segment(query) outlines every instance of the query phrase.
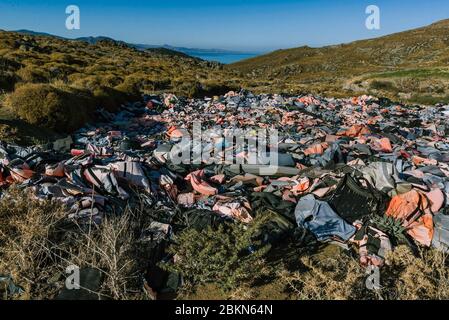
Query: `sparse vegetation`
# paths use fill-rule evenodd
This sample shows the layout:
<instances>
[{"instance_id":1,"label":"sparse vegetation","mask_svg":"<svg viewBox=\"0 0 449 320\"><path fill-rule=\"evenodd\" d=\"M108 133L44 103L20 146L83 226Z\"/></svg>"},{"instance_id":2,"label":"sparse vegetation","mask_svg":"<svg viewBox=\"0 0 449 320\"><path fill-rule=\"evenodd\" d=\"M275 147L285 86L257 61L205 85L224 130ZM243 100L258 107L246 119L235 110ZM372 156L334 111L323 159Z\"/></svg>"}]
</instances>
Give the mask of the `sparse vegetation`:
<instances>
[{"instance_id":1,"label":"sparse vegetation","mask_svg":"<svg viewBox=\"0 0 449 320\"><path fill-rule=\"evenodd\" d=\"M298 250L291 247L282 253L286 256L292 255L295 259L282 258L267 265L267 269L264 274L265 280L254 283L242 282L231 291L226 291L219 285L215 283L201 284L187 291L183 291L181 297L189 299L242 299L325 300L449 300L449 275L447 270L448 262L447 255L434 250L421 251L419 255L413 254L406 246L400 246L388 256L387 263L380 271L380 289L374 290L367 288L366 281L370 273L360 265L358 259L346 252L322 249L318 251Z\"/></svg>"},{"instance_id":2,"label":"sparse vegetation","mask_svg":"<svg viewBox=\"0 0 449 320\"><path fill-rule=\"evenodd\" d=\"M134 255L136 251L136 244L132 220L140 217L128 210L120 216L106 218L100 227L93 227L87 228L68 221L66 210L61 204L50 201L32 200L31 195L13 188L0 203L0 216L3 222L0 226L0 275L7 275L11 277L16 285L24 288L24 294L19 296L8 296L7 299L48 299L55 298L64 284L66 272L65 268L70 265L76 265L82 268L89 267L99 271L103 280L97 294L103 298L122 299L140 299L144 298L139 286L138 261Z\"/></svg>"},{"instance_id":3,"label":"sparse vegetation","mask_svg":"<svg viewBox=\"0 0 449 320\"><path fill-rule=\"evenodd\" d=\"M426 27L374 39L358 41L346 44L329 46L320 48L303 47L276 51L269 54L242 61L226 66L226 69L239 73L240 77L245 79L252 90L256 92L264 91L275 92L284 91L297 93L304 92L340 97L371 93L398 101L409 103L421 103L420 95L426 95L434 98L425 100L425 102L449 102L449 81L447 64L449 57L447 31L449 27L449 20L444 20ZM419 90L400 89L400 83L410 81L417 83ZM412 92L420 92L415 95L408 95ZM367 83L361 86L361 79Z\"/></svg>"}]
</instances>

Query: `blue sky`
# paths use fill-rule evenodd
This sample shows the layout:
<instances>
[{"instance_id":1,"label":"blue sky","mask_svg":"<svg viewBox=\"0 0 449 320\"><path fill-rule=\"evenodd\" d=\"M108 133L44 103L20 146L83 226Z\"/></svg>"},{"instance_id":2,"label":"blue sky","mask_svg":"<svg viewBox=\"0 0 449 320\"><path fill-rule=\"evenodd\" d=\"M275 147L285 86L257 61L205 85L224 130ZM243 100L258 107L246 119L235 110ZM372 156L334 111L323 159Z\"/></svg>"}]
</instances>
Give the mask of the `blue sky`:
<instances>
[{"instance_id":1,"label":"blue sky","mask_svg":"<svg viewBox=\"0 0 449 320\"><path fill-rule=\"evenodd\" d=\"M231 49L249 51L262 51L306 45L317 46L347 42L360 39L370 38L423 26L438 20L449 18L449 0L373 0L369 1L359 0L235 0L208 1L204 0L129 0L125 1L113 0L76 0L60 1L0 0L0 29L9 30L27 29L55 34L71 38L102 35L134 43L157 44L165 44L190 47ZM365 8L372 3L381 8L381 29L373 31L365 28ZM79 6L81 13L81 29L69 31L65 27L65 8L72 4Z\"/></svg>"}]
</instances>

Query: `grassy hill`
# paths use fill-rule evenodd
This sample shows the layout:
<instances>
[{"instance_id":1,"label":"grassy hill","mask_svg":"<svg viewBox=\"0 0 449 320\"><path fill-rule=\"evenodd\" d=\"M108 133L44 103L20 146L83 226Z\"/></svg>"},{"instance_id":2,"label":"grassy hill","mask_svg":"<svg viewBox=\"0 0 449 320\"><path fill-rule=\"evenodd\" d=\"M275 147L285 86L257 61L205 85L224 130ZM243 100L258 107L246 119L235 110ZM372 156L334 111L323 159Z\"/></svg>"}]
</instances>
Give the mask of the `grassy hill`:
<instances>
[{"instance_id":1,"label":"grassy hill","mask_svg":"<svg viewBox=\"0 0 449 320\"><path fill-rule=\"evenodd\" d=\"M365 40L344 44L319 48L303 47L277 51L261 56L235 63L226 67L231 70L239 72L241 77L251 84L256 91L310 91L330 95L344 96L369 92L378 95L385 95L398 100L411 101L423 103L432 103L440 101L449 101L449 20L444 20L426 27L374 39Z\"/></svg>"},{"instance_id":2,"label":"grassy hill","mask_svg":"<svg viewBox=\"0 0 449 320\"><path fill-rule=\"evenodd\" d=\"M98 41L94 44L79 41L60 39L55 37L26 35L13 32L0 31L0 90L8 92L13 91L15 86L26 83L49 83L62 82L69 85L82 88L100 86L120 89L126 93L135 93L131 89L138 89L142 91L155 91L168 90L188 95L185 89L187 83L206 83L211 79L217 79L222 68L220 64L203 61L169 49L150 49L143 51L128 47L125 43L106 39Z\"/></svg>"},{"instance_id":3,"label":"grassy hill","mask_svg":"<svg viewBox=\"0 0 449 320\"><path fill-rule=\"evenodd\" d=\"M8 114L8 120L0 116L4 121L23 120L29 124L43 127L60 132L70 131L82 125L91 118L94 109L102 107L113 111L123 102L135 99L142 93L167 91L186 96L198 96L218 94L234 88L235 84L229 83L228 78L223 76L223 67L219 64L196 59L179 52L166 49L149 49L144 51L129 47L125 43L106 39L98 41L94 44L43 35L32 35L14 32L0 31L0 115Z\"/></svg>"}]
</instances>

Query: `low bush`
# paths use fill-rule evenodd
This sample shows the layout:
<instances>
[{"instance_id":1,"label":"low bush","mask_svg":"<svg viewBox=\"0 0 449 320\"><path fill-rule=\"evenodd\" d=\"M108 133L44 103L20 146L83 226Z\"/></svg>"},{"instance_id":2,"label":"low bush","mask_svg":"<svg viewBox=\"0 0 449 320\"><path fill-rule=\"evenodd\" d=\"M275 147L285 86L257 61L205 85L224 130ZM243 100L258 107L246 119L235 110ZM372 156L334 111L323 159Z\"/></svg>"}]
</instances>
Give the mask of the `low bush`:
<instances>
[{"instance_id":1,"label":"low bush","mask_svg":"<svg viewBox=\"0 0 449 320\"><path fill-rule=\"evenodd\" d=\"M89 92L68 87L63 90L47 84L26 84L19 87L12 93L8 96L6 104L21 118L31 124L45 127L60 132L70 132L84 125L92 116L95 106L95 102L92 96Z\"/></svg>"},{"instance_id":2,"label":"low bush","mask_svg":"<svg viewBox=\"0 0 449 320\"><path fill-rule=\"evenodd\" d=\"M0 124L0 139L1 141L5 141L9 143L13 143L17 137L17 128L11 126L6 124Z\"/></svg>"},{"instance_id":3,"label":"low bush","mask_svg":"<svg viewBox=\"0 0 449 320\"><path fill-rule=\"evenodd\" d=\"M286 268L280 268L278 272L279 282L283 283L294 299L305 300L344 300L375 299L375 293L367 289L365 285L366 276L365 271L360 265L357 260L346 255L341 254L334 256L328 256L321 260L309 255L302 256L297 262L297 270L291 272Z\"/></svg>"},{"instance_id":4,"label":"low bush","mask_svg":"<svg viewBox=\"0 0 449 320\"><path fill-rule=\"evenodd\" d=\"M100 106L104 108L108 111L113 112L117 111L121 104L123 104L129 100L130 98L128 94L124 93L113 88L107 87L99 87L93 90L93 95L95 100L96 106Z\"/></svg>"},{"instance_id":5,"label":"low bush","mask_svg":"<svg viewBox=\"0 0 449 320\"><path fill-rule=\"evenodd\" d=\"M371 82L370 87L371 89L376 90L395 91L397 91L397 89L393 83L389 81L385 81L375 80Z\"/></svg>"},{"instance_id":6,"label":"low bush","mask_svg":"<svg viewBox=\"0 0 449 320\"><path fill-rule=\"evenodd\" d=\"M238 85L230 83L211 81L206 81L201 84L201 88L197 94L197 97L212 96L218 96L223 95L230 91L238 91L240 87Z\"/></svg>"},{"instance_id":7,"label":"low bush","mask_svg":"<svg viewBox=\"0 0 449 320\"><path fill-rule=\"evenodd\" d=\"M144 75L136 74L132 74L134 75L127 76L122 83L114 87L114 89L123 93L131 97L137 98L139 97L141 92L147 81L146 77Z\"/></svg>"},{"instance_id":8,"label":"low bush","mask_svg":"<svg viewBox=\"0 0 449 320\"><path fill-rule=\"evenodd\" d=\"M0 94L1 92L2 91L9 92L14 90L15 82L16 84L17 79L15 75L7 72L6 73L0 72Z\"/></svg>"},{"instance_id":9,"label":"low bush","mask_svg":"<svg viewBox=\"0 0 449 320\"><path fill-rule=\"evenodd\" d=\"M22 82L29 83L39 83L48 82L50 78L50 73L46 71L31 65L20 69L16 72L17 76L21 79Z\"/></svg>"},{"instance_id":10,"label":"low bush","mask_svg":"<svg viewBox=\"0 0 449 320\"><path fill-rule=\"evenodd\" d=\"M176 262L171 265L163 265L161 266L169 271L179 273L183 275L186 282L187 288L208 283L213 283L219 287L222 291L231 291L244 283L246 284L251 283L261 278L267 274L267 266L264 257L268 250L268 247L262 247L250 253L249 249L253 244L252 238L261 223L256 221L249 225L246 229L240 224L219 225L218 230L210 228L200 231L193 229L188 229L182 232L176 239L176 245L171 246L169 250L176 258Z\"/></svg>"},{"instance_id":11,"label":"low bush","mask_svg":"<svg viewBox=\"0 0 449 320\"><path fill-rule=\"evenodd\" d=\"M443 96L424 95L422 94L416 94L412 96L410 100L411 102L423 105L434 105L440 103L449 103L449 95Z\"/></svg>"}]
</instances>

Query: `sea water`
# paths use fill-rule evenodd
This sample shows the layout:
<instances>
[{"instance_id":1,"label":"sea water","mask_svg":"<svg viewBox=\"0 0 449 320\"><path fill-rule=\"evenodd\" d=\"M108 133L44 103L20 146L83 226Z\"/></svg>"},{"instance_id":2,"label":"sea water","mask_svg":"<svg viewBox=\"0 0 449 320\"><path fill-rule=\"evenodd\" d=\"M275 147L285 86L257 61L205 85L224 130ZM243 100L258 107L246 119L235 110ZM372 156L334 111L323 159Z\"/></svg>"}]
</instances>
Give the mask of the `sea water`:
<instances>
[{"instance_id":1,"label":"sea water","mask_svg":"<svg viewBox=\"0 0 449 320\"><path fill-rule=\"evenodd\" d=\"M256 56L259 54L247 53L241 53L243 54L237 53L202 53L198 52L196 53L190 53L190 55L204 60L210 61L214 61L219 62L224 64L228 64L251 58Z\"/></svg>"}]
</instances>

